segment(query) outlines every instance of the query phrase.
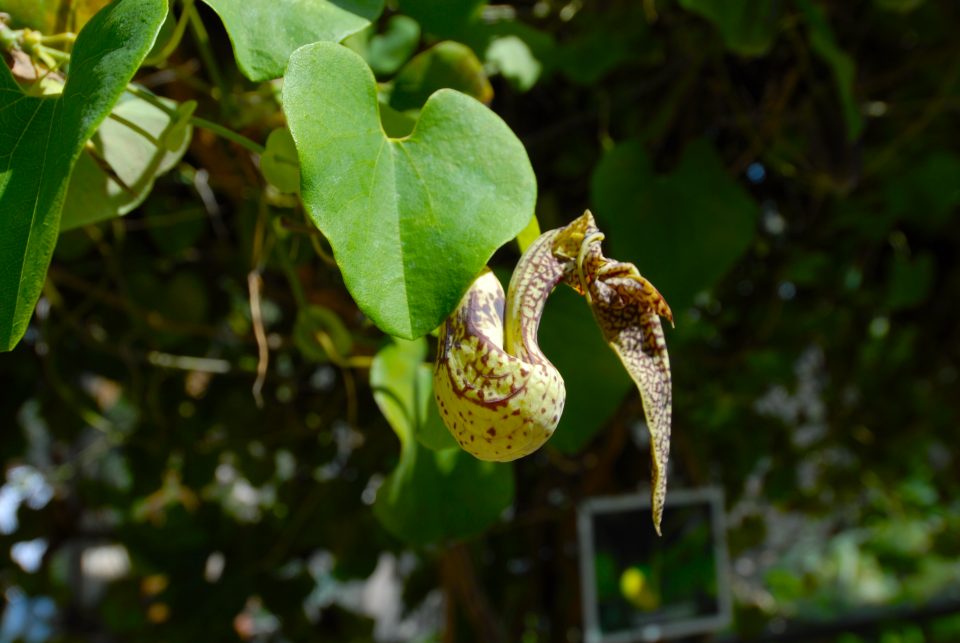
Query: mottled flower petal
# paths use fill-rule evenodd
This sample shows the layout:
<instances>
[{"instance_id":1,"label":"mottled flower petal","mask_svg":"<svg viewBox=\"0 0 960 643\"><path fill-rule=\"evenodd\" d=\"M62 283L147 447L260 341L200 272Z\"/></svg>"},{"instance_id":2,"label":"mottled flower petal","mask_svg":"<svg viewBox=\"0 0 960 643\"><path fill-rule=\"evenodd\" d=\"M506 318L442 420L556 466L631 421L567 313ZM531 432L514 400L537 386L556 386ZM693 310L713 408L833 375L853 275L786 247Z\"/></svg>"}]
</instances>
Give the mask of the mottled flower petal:
<instances>
[{"instance_id":1,"label":"mottled flower petal","mask_svg":"<svg viewBox=\"0 0 960 643\"><path fill-rule=\"evenodd\" d=\"M671 417L671 376L660 316L672 321L672 313L657 289L641 276L634 265L604 258L599 247L603 238L589 210L568 226L544 233L526 250L515 271L506 298L496 278L487 270L476 279L442 329L434 379L434 392L444 421L462 447L480 459L506 461L534 452L552 435L564 407L565 392L562 378L538 347L537 332L546 299L561 280L586 297L605 338L621 360L640 391L651 437L653 522L658 534L665 500Z\"/></svg>"}]
</instances>

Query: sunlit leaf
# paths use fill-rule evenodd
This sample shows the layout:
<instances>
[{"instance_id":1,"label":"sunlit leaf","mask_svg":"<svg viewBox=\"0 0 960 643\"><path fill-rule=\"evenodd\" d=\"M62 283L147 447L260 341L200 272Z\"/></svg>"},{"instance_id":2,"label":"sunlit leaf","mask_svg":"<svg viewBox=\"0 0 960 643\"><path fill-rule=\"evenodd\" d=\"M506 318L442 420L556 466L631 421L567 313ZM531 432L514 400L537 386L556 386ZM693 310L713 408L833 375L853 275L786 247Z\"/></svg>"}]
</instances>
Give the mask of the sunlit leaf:
<instances>
[{"instance_id":1,"label":"sunlit leaf","mask_svg":"<svg viewBox=\"0 0 960 643\"><path fill-rule=\"evenodd\" d=\"M534 84L552 72L557 64L557 44L552 34L535 28L524 22L504 18L497 20L484 20L472 22L470 28L457 40L470 46L485 63L489 71L499 73L520 91L526 91Z\"/></svg>"},{"instance_id":2,"label":"sunlit leaf","mask_svg":"<svg viewBox=\"0 0 960 643\"><path fill-rule=\"evenodd\" d=\"M179 129L182 133L174 138L174 150L168 150L164 138L178 125L176 119L157 107L139 98L125 93L111 112L115 116L131 123L143 132L137 131L110 116L103 122L89 143L88 148L79 158L73 170L62 213L60 227L64 230L124 215L140 205L151 191L155 178L173 168L186 151L192 130L189 126ZM165 100L168 107L175 108L175 103ZM154 140L143 136L144 132Z\"/></svg>"},{"instance_id":3,"label":"sunlit leaf","mask_svg":"<svg viewBox=\"0 0 960 643\"><path fill-rule=\"evenodd\" d=\"M22 335L40 293L59 229L61 211L71 171L83 147L113 107L153 42L167 10L166 0L118 0L97 14L80 33L73 51L73 65L62 94L54 99L24 96L5 65L0 65L0 161L0 303L0 350L10 350Z\"/></svg>"},{"instance_id":4,"label":"sunlit leaf","mask_svg":"<svg viewBox=\"0 0 960 643\"><path fill-rule=\"evenodd\" d=\"M372 73L357 54L336 44L318 43L299 49L292 57L285 80L284 106L301 161L303 200L313 221L329 240L347 286L359 306L384 332L413 339L434 329L454 309L464 291L498 247L519 234L532 216L536 189L534 176L522 144L499 118L476 100L451 90L440 90L426 102L411 136L393 140L384 134L378 115L376 85Z\"/></svg>"}]
</instances>

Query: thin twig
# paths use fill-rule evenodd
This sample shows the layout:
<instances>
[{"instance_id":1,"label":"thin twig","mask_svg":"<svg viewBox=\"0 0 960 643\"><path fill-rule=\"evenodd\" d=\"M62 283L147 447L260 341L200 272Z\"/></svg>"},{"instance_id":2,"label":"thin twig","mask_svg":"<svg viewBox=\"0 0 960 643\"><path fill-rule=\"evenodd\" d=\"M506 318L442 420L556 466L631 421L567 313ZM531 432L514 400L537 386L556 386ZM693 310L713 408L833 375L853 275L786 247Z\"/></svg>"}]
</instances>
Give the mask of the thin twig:
<instances>
[{"instance_id":1,"label":"thin twig","mask_svg":"<svg viewBox=\"0 0 960 643\"><path fill-rule=\"evenodd\" d=\"M262 390L266 377L269 360L269 351L263 323L260 298L260 293L262 286L262 280L258 269L248 273L248 285L251 315L254 332L258 347L258 355L257 376L252 388L253 394L258 408L263 408L263 401Z\"/></svg>"}]
</instances>

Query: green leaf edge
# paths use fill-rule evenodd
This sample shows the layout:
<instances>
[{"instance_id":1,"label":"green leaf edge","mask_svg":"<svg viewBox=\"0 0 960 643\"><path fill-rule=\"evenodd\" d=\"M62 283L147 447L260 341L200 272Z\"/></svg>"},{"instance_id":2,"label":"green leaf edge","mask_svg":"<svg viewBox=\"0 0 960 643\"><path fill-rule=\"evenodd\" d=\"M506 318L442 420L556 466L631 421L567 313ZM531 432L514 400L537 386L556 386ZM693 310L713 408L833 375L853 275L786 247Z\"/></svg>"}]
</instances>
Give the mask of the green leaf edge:
<instances>
[{"instance_id":1,"label":"green leaf edge","mask_svg":"<svg viewBox=\"0 0 960 643\"><path fill-rule=\"evenodd\" d=\"M362 64L366 90L377 109L377 125L386 142L405 141L415 137L424 114L429 112L433 104L445 95L453 95L475 103L501 122L508 131L513 131L500 117L481 102L471 96L449 88L442 88L431 94L418 114L412 129L407 135L400 137L391 137L384 128L381 112L384 107L378 99L376 75L363 58L353 50L338 43L320 41L299 47L289 56L284 79L293 65L312 50L326 48ZM430 324L425 325L421 328L412 323L408 325L409 330L398 328L386 321L374 311L360 308L385 333L402 339L413 340L424 336L437 328L456 306L472 282L472 278L461 285L456 296L449 301L445 312ZM499 248L516 238L529 223L528 218L496 243L494 248L484 258L484 266ZM532 166L527 157L527 165L533 181L533 206L529 216L534 216L538 188ZM288 116L288 127L294 139L303 168L301 145ZM343 272L344 282L353 297L354 287L350 272ZM316 218L312 212L312 207L304 198L304 207L316 226ZM337 243L327 237L336 260L338 255ZM304 173L301 168L301 194L304 194ZM285 81L283 103L286 104L286 93L288 85Z\"/></svg>"},{"instance_id":2,"label":"green leaf edge","mask_svg":"<svg viewBox=\"0 0 960 643\"><path fill-rule=\"evenodd\" d=\"M136 63L122 82L105 90L107 108L91 117L81 112L79 144L72 151L67 165L72 170L86 142L91 138L112 109L144 59L152 48L168 10L167 0L117 0L97 13L80 31L73 50L73 63L80 61L93 66L102 58L86 59L82 56L88 47L98 53L102 52L97 41L86 42L99 34L95 33L111 15L129 5L136 8L129 13L136 13L152 33L132 55ZM59 230L60 216L69 181L69 172L62 179L56 193L50 203L49 220L44 222L41 231L45 236L38 241L40 256L29 257L30 239L34 234L38 212L36 206L31 216L31 223L15 295L11 307L7 309L7 302L0 303L0 352L10 351L17 345L24 334L43 287L43 279L34 284L28 284L24 295L24 272L29 259L42 266L38 273L45 275L51 261ZM62 94L56 98L42 99L53 101L51 123L62 116L62 105L69 98L81 98L69 92L78 85L77 70L71 69ZM21 94L13 103L27 97L18 86L6 64L0 64L0 91ZM37 188L44 189L44 178L42 174ZM8 165L1 174L9 173L13 169ZM0 111L13 104L5 102ZM14 216L10 213L3 213L4 217Z\"/></svg>"}]
</instances>

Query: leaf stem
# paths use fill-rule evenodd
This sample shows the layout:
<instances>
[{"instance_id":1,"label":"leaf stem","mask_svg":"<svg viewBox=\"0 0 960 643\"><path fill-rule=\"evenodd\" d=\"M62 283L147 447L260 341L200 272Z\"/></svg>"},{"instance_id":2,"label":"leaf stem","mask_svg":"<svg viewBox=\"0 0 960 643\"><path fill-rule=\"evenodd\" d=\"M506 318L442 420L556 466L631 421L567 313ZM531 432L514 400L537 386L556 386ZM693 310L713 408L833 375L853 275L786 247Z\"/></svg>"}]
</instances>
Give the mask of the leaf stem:
<instances>
[{"instance_id":1,"label":"leaf stem","mask_svg":"<svg viewBox=\"0 0 960 643\"><path fill-rule=\"evenodd\" d=\"M148 103L172 117L176 117L178 113L176 109L165 103L156 95L149 91L131 83L127 85L126 90L127 92Z\"/></svg>"},{"instance_id":2,"label":"leaf stem","mask_svg":"<svg viewBox=\"0 0 960 643\"><path fill-rule=\"evenodd\" d=\"M192 125L211 131L221 137L237 144L253 153L261 155L265 152L265 147L242 135L212 121L195 116L191 116L189 120ZM130 93L142 99L173 117L178 116L180 112L166 104L155 95L148 91L131 84L125 89Z\"/></svg>"},{"instance_id":3,"label":"leaf stem","mask_svg":"<svg viewBox=\"0 0 960 643\"><path fill-rule=\"evenodd\" d=\"M277 256L291 289L292 293L299 309L304 309L309 305L301 282L296 274L294 267L290 258L290 252L287 244L282 241L280 235L276 234L276 229L282 226L282 222L276 218L273 223L279 251Z\"/></svg>"},{"instance_id":4,"label":"leaf stem","mask_svg":"<svg viewBox=\"0 0 960 643\"><path fill-rule=\"evenodd\" d=\"M210 39L196 6L192 4L186 12L189 16L190 27L196 41L202 61L216 87L217 93L211 92L214 99L222 99L228 96L222 75L210 48Z\"/></svg>"},{"instance_id":5,"label":"leaf stem","mask_svg":"<svg viewBox=\"0 0 960 643\"><path fill-rule=\"evenodd\" d=\"M41 45L37 45L33 48L39 56L47 56L50 58L59 62L70 61L70 54L61 50Z\"/></svg>"},{"instance_id":6,"label":"leaf stem","mask_svg":"<svg viewBox=\"0 0 960 643\"><path fill-rule=\"evenodd\" d=\"M142 128L142 127L120 115L115 112L111 112L108 116L110 119L126 127L142 137L158 148L162 147L161 142L149 132Z\"/></svg>"},{"instance_id":7,"label":"leaf stem","mask_svg":"<svg viewBox=\"0 0 960 643\"><path fill-rule=\"evenodd\" d=\"M242 135L212 121L195 116L191 116L189 122L193 125L210 131L225 139L237 144L255 154L261 155L265 153L265 147ZM127 92L147 102L175 119L180 116L180 112L166 104L153 93L130 83L126 88ZM133 123L121 117L111 113L110 118L125 125L159 147L159 142L151 135ZM40 55L48 54L52 58L60 62L69 61L71 57L69 53L39 45L37 48ZM191 16L197 15L193 0L185 0L185 13ZM211 71L218 85L221 85L219 74ZM202 30L203 39L207 37L201 21L198 28ZM46 64L51 67L55 66L54 62L45 60ZM209 56L210 52L201 45L201 49ZM198 27L193 27L195 32ZM198 32L197 37L202 37Z\"/></svg>"},{"instance_id":8,"label":"leaf stem","mask_svg":"<svg viewBox=\"0 0 960 643\"><path fill-rule=\"evenodd\" d=\"M40 36L40 42L44 44L71 44L75 42L77 35L71 32L64 32L59 34L43 35Z\"/></svg>"},{"instance_id":9,"label":"leaf stem","mask_svg":"<svg viewBox=\"0 0 960 643\"><path fill-rule=\"evenodd\" d=\"M260 155L264 154L266 150L265 147L240 134L226 128L214 122L195 116L191 116L190 121L194 126L209 130L221 137L237 144L251 152Z\"/></svg>"}]
</instances>

